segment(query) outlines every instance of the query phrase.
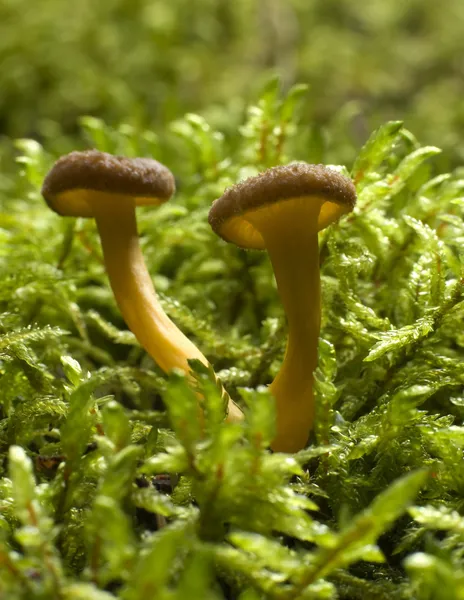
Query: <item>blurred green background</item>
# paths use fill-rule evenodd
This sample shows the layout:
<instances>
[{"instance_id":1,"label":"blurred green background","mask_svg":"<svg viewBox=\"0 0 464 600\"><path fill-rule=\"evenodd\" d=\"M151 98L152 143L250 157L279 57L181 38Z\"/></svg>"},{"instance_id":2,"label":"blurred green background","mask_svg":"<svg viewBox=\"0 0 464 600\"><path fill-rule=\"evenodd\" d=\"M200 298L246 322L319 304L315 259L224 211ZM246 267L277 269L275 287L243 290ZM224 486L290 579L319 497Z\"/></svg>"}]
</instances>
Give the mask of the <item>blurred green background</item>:
<instances>
[{"instance_id":1,"label":"blurred green background","mask_svg":"<svg viewBox=\"0 0 464 600\"><path fill-rule=\"evenodd\" d=\"M122 122L157 129L188 111L202 112L214 126L233 132L240 120L245 106L270 70L279 73L284 89L295 82L310 83L310 94L302 115L303 121L319 133L324 144L325 128L341 131L352 140L353 154L371 130L388 119L402 118L422 143L432 143L445 149L444 159L456 165L464 160L464 0L370 0L366 3L347 0L84 0L72 3L65 0L0 0L0 132L5 150L5 137L34 137L52 144L59 152L70 148L78 131L78 116L95 115L114 125ZM351 158L345 151L340 160Z\"/></svg>"}]
</instances>

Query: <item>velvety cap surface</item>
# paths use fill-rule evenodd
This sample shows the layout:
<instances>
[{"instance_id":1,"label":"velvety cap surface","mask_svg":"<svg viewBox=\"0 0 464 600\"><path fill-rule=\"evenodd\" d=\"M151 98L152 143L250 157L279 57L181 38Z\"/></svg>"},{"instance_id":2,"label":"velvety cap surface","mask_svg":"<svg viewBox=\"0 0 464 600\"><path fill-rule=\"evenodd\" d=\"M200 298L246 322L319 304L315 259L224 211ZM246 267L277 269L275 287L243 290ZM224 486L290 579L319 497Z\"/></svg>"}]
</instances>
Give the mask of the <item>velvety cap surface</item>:
<instances>
[{"instance_id":1,"label":"velvety cap surface","mask_svg":"<svg viewBox=\"0 0 464 600\"><path fill-rule=\"evenodd\" d=\"M317 229L321 230L352 210L356 201L356 191L352 181L337 171L326 166L303 163L296 163L271 168L256 176L245 180L227 189L222 196L213 203L209 215L209 222L215 232L226 240L245 248L264 249L264 242L259 234L246 220L246 215L252 211L262 210L266 207L292 199L299 198L309 202L319 202L321 207L318 216Z\"/></svg>"},{"instance_id":2,"label":"velvety cap surface","mask_svg":"<svg viewBox=\"0 0 464 600\"><path fill-rule=\"evenodd\" d=\"M158 204L169 199L175 191L174 177L169 169L157 161L149 158L130 158L113 155L95 150L80 152L76 151L62 157L55 163L43 182L42 195L51 208L62 215L93 217L92 202L98 202L99 193L107 196L112 194L131 196L137 205Z\"/></svg>"}]
</instances>

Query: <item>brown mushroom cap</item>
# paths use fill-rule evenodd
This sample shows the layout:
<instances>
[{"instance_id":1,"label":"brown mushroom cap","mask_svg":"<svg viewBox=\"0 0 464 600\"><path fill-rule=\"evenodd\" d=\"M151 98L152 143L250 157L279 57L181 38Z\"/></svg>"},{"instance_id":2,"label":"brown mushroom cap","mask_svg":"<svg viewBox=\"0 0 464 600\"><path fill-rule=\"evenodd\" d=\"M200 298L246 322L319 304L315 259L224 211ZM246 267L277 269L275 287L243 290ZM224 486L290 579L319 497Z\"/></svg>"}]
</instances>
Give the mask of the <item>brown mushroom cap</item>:
<instances>
[{"instance_id":1,"label":"brown mushroom cap","mask_svg":"<svg viewBox=\"0 0 464 600\"><path fill-rule=\"evenodd\" d=\"M244 248L264 249L265 245L261 234L246 218L247 213L262 210L271 205L275 206L288 200L297 198L309 202L320 202L320 209L318 213L317 230L320 231L353 209L356 201L356 191L352 181L337 171L326 166L303 163L295 163L285 166L273 167L258 175L245 180L227 189L222 196L213 203L209 213L209 222L214 231L225 240ZM277 210L275 218L279 219Z\"/></svg>"},{"instance_id":2,"label":"brown mushroom cap","mask_svg":"<svg viewBox=\"0 0 464 600\"><path fill-rule=\"evenodd\" d=\"M175 191L174 177L169 169L155 160L147 158L131 158L116 156L96 150L75 151L60 158L54 165L43 182L42 194L50 208L61 215L68 216L94 217L94 202L106 200L112 195L130 197L136 206L159 204L169 199Z\"/></svg>"}]
</instances>

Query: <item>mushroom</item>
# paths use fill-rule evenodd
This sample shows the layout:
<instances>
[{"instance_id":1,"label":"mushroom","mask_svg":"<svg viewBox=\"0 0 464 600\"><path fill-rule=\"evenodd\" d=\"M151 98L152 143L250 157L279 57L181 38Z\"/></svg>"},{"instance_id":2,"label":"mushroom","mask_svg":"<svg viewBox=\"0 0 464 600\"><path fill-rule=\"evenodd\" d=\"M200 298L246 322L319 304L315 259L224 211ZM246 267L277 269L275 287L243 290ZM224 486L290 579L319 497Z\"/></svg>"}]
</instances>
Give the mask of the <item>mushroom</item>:
<instances>
[{"instance_id":1,"label":"mushroom","mask_svg":"<svg viewBox=\"0 0 464 600\"><path fill-rule=\"evenodd\" d=\"M163 371L168 372L175 367L190 373L188 360L197 359L209 367L207 359L193 343L183 334L164 312L158 299L144 260L139 243L135 211L136 206L158 205L168 200L175 191L174 177L168 168L153 159L120 157L95 150L73 152L60 158L54 165L43 182L42 194L51 209L63 216L95 217L101 241L106 269L115 298L127 325L135 335L141 344ZM239 419L242 413L229 397L228 420Z\"/></svg>"},{"instance_id":2,"label":"mushroom","mask_svg":"<svg viewBox=\"0 0 464 600\"><path fill-rule=\"evenodd\" d=\"M279 372L270 386L270 390L276 401L276 435L271 444L272 450L294 452L306 446L313 424L315 411L313 389L313 373L317 365L317 351L321 311L318 236L318 232L355 207L356 193L352 181L337 171L322 165L296 163L275 167L227 189L222 196L213 203L209 215L209 222L215 232L225 240L245 249L267 249L274 271L278 290L288 321L288 340L284 360Z\"/></svg>"}]
</instances>

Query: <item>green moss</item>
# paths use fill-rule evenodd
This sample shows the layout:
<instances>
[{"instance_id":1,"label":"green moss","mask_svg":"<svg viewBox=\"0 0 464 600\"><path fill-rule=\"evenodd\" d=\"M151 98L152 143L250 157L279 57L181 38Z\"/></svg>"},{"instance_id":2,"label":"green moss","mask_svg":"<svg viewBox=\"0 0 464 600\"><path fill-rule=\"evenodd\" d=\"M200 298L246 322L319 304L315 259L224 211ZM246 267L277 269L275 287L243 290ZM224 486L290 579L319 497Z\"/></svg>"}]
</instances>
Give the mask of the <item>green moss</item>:
<instances>
[{"instance_id":1,"label":"green moss","mask_svg":"<svg viewBox=\"0 0 464 600\"><path fill-rule=\"evenodd\" d=\"M318 413L314 444L292 456L267 451L274 429L273 402L265 388L280 365L285 345L285 324L267 255L228 246L213 234L206 221L209 206L227 185L272 165L294 160L313 160L305 128L296 118L306 99L301 85L281 99L276 80L271 80L234 135L223 135L197 114L175 121L163 137L122 125L113 129L93 118L82 119L83 132L99 148L118 153L156 155L178 175L178 194L158 210L141 209L139 219L143 250L167 312L204 351L247 416L243 424L222 424L222 399L208 373L194 365L205 408L204 433L197 423L197 398L179 373L166 378L143 352L122 322L107 282L94 223L61 219L47 208L39 193L42 176L55 157L33 140L20 141L19 169L2 190L0 227L0 595L13 599L205 598L276 599L464 599L463 530L464 302L462 169L443 176L436 166L437 147L424 147L398 122L385 123L359 152L352 171L360 197L355 211L320 235L323 315L317 376ZM169 473L174 491L162 489L156 475Z\"/></svg>"}]
</instances>

